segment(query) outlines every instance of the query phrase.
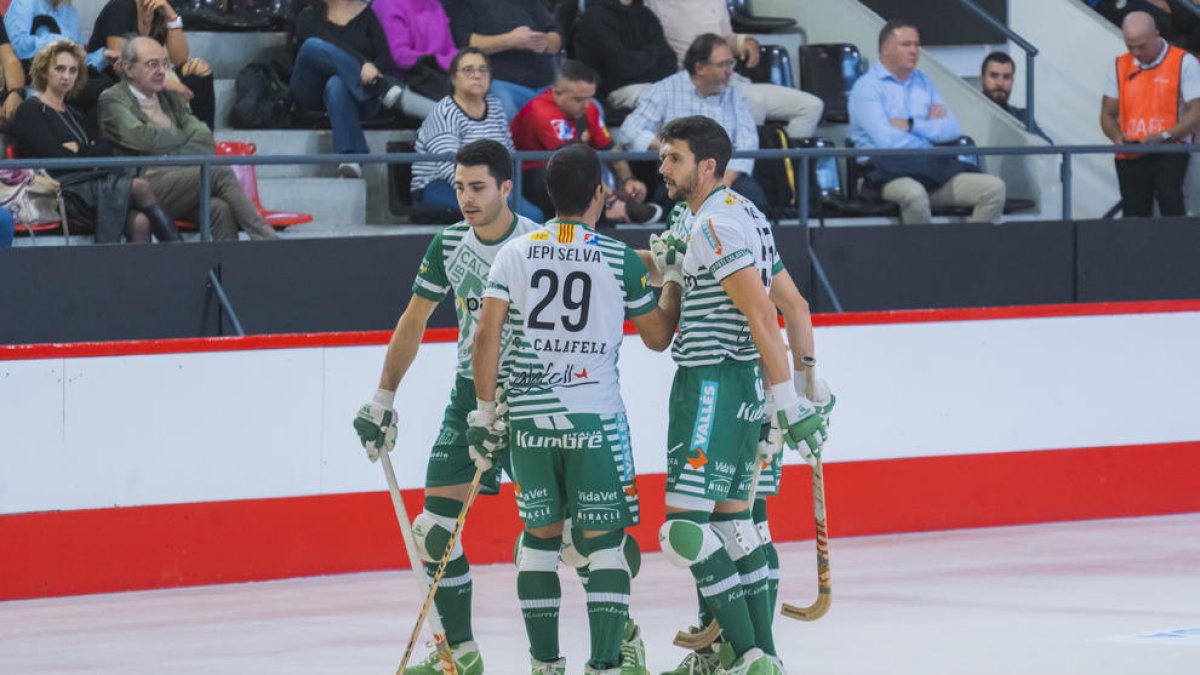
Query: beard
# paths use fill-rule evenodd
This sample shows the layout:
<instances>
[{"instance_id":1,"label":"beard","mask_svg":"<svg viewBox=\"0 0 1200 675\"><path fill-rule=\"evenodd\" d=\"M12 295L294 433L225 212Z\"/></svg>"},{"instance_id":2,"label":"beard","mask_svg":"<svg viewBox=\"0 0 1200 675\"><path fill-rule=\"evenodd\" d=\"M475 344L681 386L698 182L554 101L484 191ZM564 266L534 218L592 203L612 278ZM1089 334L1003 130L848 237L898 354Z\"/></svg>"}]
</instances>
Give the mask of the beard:
<instances>
[{"instance_id":1,"label":"beard","mask_svg":"<svg viewBox=\"0 0 1200 675\"><path fill-rule=\"evenodd\" d=\"M994 89L992 90L985 90L985 95L997 103L1005 106L1010 97L1010 92L1000 89Z\"/></svg>"},{"instance_id":2,"label":"beard","mask_svg":"<svg viewBox=\"0 0 1200 675\"><path fill-rule=\"evenodd\" d=\"M668 187L668 198L677 202L687 202L693 197L698 185L698 175L693 173L688 181L682 182L676 182L674 188Z\"/></svg>"}]
</instances>

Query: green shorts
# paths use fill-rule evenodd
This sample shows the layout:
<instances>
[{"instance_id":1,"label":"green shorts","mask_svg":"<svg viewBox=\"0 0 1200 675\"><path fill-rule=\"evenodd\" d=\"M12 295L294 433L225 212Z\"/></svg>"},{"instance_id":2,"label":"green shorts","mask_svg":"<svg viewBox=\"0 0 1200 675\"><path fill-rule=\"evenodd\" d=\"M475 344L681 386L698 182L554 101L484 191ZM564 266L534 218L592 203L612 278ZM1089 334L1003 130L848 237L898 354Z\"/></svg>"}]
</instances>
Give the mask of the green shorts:
<instances>
[{"instance_id":1,"label":"green shorts","mask_svg":"<svg viewBox=\"0 0 1200 675\"><path fill-rule=\"evenodd\" d=\"M540 527L561 521L570 514L573 528L588 530L613 530L631 526L639 523L639 510L628 424L625 415L570 414L513 420L510 434L511 466L520 517L529 528Z\"/></svg>"},{"instance_id":2,"label":"green shorts","mask_svg":"<svg viewBox=\"0 0 1200 675\"><path fill-rule=\"evenodd\" d=\"M441 429L430 454L425 483L426 487L438 487L468 483L472 481L475 471L475 466L469 455L467 440L467 414L476 408L476 396L473 380L456 376L455 386L451 393L451 400L445 409ZM507 469L508 461L508 450L501 450L494 454L493 467L482 476L480 494L498 494L502 468Z\"/></svg>"},{"instance_id":3,"label":"green shorts","mask_svg":"<svg viewBox=\"0 0 1200 675\"><path fill-rule=\"evenodd\" d=\"M773 458L770 464L764 466L761 470L756 491L756 497L774 496L778 494L782 475L783 452L779 452Z\"/></svg>"},{"instance_id":4,"label":"green shorts","mask_svg":"<svg viewBox=\"0 0 1200 675\"><path fill-rule=\"evenodd\" d=\"M717 365L678 368L672 386L669 402L667 487L666 505L690 510L711 511L714 503L730 500L745 500L748 496L763 416L763 384L758 362L725 361Z\"/></svg>"}]
</instances>

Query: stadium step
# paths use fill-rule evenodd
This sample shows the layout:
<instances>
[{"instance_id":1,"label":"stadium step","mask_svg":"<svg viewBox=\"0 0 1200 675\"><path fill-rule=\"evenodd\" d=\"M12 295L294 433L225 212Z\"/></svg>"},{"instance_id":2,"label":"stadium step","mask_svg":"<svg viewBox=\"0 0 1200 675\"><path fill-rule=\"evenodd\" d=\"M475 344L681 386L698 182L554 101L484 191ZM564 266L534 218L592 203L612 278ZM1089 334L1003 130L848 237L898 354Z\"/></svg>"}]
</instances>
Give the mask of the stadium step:
<instances>
[{"instance_id":1,"label":"stadium step","mask_svg":"<svg viewBox=\"0 0 1200 675\"><path fill-rule=\"evenodd\" d=\"M206 60L213 67L214 79L233 79L244 66L255 58L261 50L267 47L286 44L286 34L282 32L251 32L239 33L192 31L188 30L187 35L190 55Z\"/></svg>"},{"instance_id":2,"label":"stadium step","mask_svg":"<svg viewBox=\"0 0 1200 675\"><path fill-rule=\"evenodd\" d=\"M342 229L360 227L366 222L367 186L364 180L332 178L259 178L260 197L264 206L271 209L306 212L315 216L312 226L298 226L310 229L318 229L332 233Z\"/></svg>"}]
</instances>

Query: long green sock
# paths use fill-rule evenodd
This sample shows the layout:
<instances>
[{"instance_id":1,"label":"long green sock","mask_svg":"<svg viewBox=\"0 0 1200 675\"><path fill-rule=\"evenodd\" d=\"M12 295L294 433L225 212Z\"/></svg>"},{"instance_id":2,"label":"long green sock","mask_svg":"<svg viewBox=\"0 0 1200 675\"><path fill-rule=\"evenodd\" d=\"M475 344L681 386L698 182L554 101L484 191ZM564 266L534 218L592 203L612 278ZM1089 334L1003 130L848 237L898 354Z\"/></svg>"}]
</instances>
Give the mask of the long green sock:
<instances>
[{"instance_id":1,"label":"long green sock","mask_svg":"<svg viewBox=\"0 0 1200 675\"><path fill-rule=\"evenodd\" d=\"M446 568L434 598L436 607L446 633L447 642L452 646L473 640L472 623L472 582L470 574L470 565L464 553L448 561ZM457 519L463 505L460 501L448 498L431 496L425 498L425 510L437 516L453 519ZM425 563L426 570L431 580L437 569L438 563Z\"/></svg>"},{"instance_id":2,"label":"long green sock","mask_svg":"<svg viewBox=\"0 0 1200 675\"><path fill-rule=\"evenodd\" d=\"M768 586L772 620L773 621L778 600L779 576L779 557L770 535L767 518L767 501L764 497L755 500L752 515L755 525L759 533L762 544L762 550L766 558L769 575Z\"/></svg>"},{"instance_id":3,"label":"long green sock","mask_svg":"<svg viewBox=\"0 0 1200 675\"><path fill-rule=\"evenodd\" d=\"M587 607L591 639L591 657L587 665L595 669L600 670L621 666L620 649L629 612L629 600L631 580L621 547L624 539L624 531L618 530L591 538L581 538L574 543L582 555L589 556L590 564L586 585Z\"/></svg>"},{"instance_id":4,"label":"long green sock","mask_svg":"<svg viewBox=\"0 0 1200 675\"><path fill-rule=\"evenodd\" d=\"M530 655L539 661L550 662L559 658L558 624L561 599L561 587L557 571L558 555L562 540L561 536L542 538L523 532L519 543L518 558L517 591L530 644Z\"/></svg>"},{"instance_id":5,"label":"long green sock","mask_svg":"<svg viewBox=\"0 0 1200 675\"><path fill-rule=\"evenodd\" d=\"M755 647L755 630L746 601L739 574L728 552L722 547L704 559L691 564L690 569L704 602L722 627L723 639L730 644L737 656ZM706 527L711 514L703 512L692 511L667 515L667 519L686 519Z\"/></svg>"},{"instance_id":6,"label":"long green sock","mask_svg":"<svg viewBox=\"0 0 1200 675\"><path fill-rule=\"evenodd\" d=\"M771 656L776 654L771 627L773 614L769 590L769 573L765 556L760 545L755 545L751 551L743 554L734 562L744 591L746 605L754 628L755 645ZM712 515L713 523L727 523L748 536L743 541L758 543L758 536L749 509L734 514L718 513Z\"/></svg>"}]
</instances>

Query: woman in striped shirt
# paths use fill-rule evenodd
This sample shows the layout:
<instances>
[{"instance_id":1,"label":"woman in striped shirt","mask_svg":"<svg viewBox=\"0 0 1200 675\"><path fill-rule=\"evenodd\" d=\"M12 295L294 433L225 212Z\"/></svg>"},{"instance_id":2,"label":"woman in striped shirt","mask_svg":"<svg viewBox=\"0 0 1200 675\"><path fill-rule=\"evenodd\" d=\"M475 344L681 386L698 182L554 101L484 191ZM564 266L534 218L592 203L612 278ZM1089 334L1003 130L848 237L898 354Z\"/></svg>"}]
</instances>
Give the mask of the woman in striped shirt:
<instances>
[{"instance_id":1,"label":"woman in striped shirt","mask_svg":"<svg viewBox=\"0 0 1200 675\"><path fill-rule=\"evenodd\" d=\"M418 132L415 147L417 153L439 154L456 152L461 146L476 140L488 139L500 142L512 153L514 149L508 123L498 99L488 94L491 81L489 60L479 48L468 47L461 50L453 59L450 66L452 93L438 102L435 108L424 120ZM414 204L429 208L442 208L458 211L457 197L453 186L455 165L453 160L414 162L411 186ZM537 222L545 220L542 211L523 198L517 198L516 210L522 215Z\"/></svg>"}]
</instances>

